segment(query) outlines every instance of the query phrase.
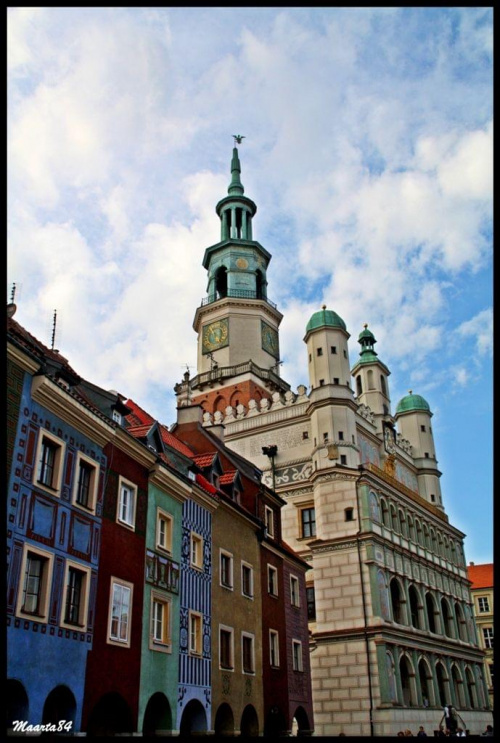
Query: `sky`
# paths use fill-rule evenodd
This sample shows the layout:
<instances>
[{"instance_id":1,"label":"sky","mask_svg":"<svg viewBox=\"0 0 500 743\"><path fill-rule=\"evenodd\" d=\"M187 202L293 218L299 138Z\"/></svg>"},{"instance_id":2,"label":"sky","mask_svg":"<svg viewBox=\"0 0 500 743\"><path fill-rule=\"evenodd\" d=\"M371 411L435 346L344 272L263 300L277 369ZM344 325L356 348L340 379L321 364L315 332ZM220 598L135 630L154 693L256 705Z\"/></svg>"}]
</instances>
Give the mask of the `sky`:
<instances>
[{"instance_id":1,"label":"sky","mask_svg":"<svg viewBox=\"0 0 500 743\"><path fill-rule=\"evenodd\" d=\"M493 561L493 365L492 170L493 148L492 9L487 7L292 8L136 8L14 8L7 10L8 72L8 208L7 303L15 283L16 320L46 345L51 345L54 309L57 313L55 345L82 377L131 398L167 426L176 420L175 386L188 367L196 375L196 335L191 324L207 288L203 252L221 238L215 204L227 194L234 133L246 136L239 149L245 192L259 207L253 222L254 237L273 255L268 271L268 295L284 315L280 330L281 374L293 387L308 383L305 324L324 303L343 318L350 333L349 352L352 366L359 356L358 335L366 322L376 337L379 357L389 368L392 411L410 388L429 401L444 504L452 524L466 533L465 558L478 564Z\"/></svg>"}]
</instances>

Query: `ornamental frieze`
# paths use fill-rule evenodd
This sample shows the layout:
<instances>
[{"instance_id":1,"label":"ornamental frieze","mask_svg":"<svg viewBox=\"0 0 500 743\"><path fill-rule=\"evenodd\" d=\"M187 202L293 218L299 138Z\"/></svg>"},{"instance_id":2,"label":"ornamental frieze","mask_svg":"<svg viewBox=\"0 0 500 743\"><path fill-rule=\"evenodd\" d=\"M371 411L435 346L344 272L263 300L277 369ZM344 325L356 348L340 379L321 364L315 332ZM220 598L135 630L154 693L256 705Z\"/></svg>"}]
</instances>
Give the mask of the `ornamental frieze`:
<instances>
[{"instance_id":1,"label":"ornamental frieze","mask_svg":"<svg viewBox=\"0 0 500 743\"><path fill-rule=\"evenodd\" d=\"M311 548L315 554L319 553L323 553L342 550L343 549L350 549L356 546L356 541L349 541L351 542L346 542L334 544L329 545L320 547L313 547Z\"/></svg>"}]
</instances>

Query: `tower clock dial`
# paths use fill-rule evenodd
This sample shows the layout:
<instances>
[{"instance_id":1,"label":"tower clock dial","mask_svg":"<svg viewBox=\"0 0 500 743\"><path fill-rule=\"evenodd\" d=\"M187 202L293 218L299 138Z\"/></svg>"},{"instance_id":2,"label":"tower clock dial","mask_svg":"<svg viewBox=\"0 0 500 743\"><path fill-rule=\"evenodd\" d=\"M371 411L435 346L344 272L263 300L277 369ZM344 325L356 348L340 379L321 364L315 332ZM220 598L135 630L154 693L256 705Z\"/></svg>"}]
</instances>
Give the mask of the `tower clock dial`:
<instances>
[{"instance_id":1,"label":"tower clock dial","mask_svg":"<svg viewBox=\"0 0 500 743\"><path fill-rule=\"evenodd\" d=\"M202 347L203 353L208 353L221 348L227 346L229 342L228 323L228 318L217 320L202 327Z\"/></svg>"},{"instance_id":2,"label":"tower clock dial","mask_svg":"<svg viewBox=\"0 0 500 743\"><path fill-rule=\"evenodd\" d=\"M279 357L279 345L278 334L275 328L262 321L261 328L262 348L274 357L278 359Z\"/></svg>"}]
</instances>

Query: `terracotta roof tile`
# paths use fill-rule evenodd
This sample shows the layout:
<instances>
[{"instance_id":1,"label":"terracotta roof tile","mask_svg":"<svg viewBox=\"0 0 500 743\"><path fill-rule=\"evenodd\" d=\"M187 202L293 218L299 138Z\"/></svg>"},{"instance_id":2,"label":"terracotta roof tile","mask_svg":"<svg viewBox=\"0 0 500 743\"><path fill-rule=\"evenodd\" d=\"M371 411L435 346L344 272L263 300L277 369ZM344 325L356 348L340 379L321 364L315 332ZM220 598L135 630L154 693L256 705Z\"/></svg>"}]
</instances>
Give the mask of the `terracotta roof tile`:
<instances>
[{"instance_id":1,"label":"terracotta roof tile","mask_svg":"<svg viewBox=\"0 0 500 743\"><path fill-rule=\"evenodd\" d=\"M167 445L188 457L194 459L195 457L194 452L190 448L171 433L164 425L160 425L160 430L163 442Z\"/></svg>"},{"instance_id":2,"label":"terracotta roof tile","mask_svg":"<svg viewBox=\"0 0 500 743\"><path fill-rule=\"evenodd\" d=\"M237 470L232 470L234 471L229 471L222 474L219 479L220 484L223 485L230 484L234 482L238 473Z\"/></svg>"},{"instance_id":3,"label":"terracotta roof tile","mask_svg":"<svg viewBox=\"0 0 500 743\"><path fill-rule=\"evenodd\" d=\"M129 415L126 416L126 421L133 425L148 424L151 426L155 421L154 418L132 400L130 398L125 404L133 410Z\"/></svg>"},{"instance_id":4,"label":"terracotta roof tile","mask_svg":"<svg viewBox=\"0 0 500 743\"><path fill-rule=\"evenodd\" d=\"M467 567L469 580L472 582L471 589L490 588L494 587L494 578L493 563L487 563L489 564L474 565L470 565Z\"/></svg>"},{"instance_id":5,"label":"terracotta roof tile","mask_svg":"<svg viewBox=\"0 0 500 743\"><path fill-rule=\"evenodd\" d=\"M151 424L141 424L139 425L130 425L127 429L133 436L138 437L143 437L147 435L151 428Z\"/></svg>"},{"instance_id":6,"label":"terracotta roof tile","mask_svg":"<svg viewBox=\"0 0 500 743\"><path fill-rule=\"evenodd\" d=\"M212 465L214 460L217 455L215 451L211 453L200 454L194 456L194 460L197 466L203 469L204 468Z\"/></svg>"}]
</instances>

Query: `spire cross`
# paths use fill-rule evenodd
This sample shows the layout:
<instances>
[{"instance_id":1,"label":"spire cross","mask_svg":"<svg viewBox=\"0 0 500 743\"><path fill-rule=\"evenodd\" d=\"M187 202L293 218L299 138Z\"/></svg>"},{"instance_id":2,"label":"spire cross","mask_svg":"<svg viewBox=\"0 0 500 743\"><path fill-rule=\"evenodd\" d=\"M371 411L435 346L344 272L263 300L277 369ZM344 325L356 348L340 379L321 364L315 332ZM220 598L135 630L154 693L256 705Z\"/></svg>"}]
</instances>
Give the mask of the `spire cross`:
<instances>
[{"instance_id":1,"label":"spire cross","mask_svg":"<svg viewBox=\"0 0 500 743\"><path fill-rule=\"evenodd\" d=\"M235 145L237 144L241 144L243 138L246 138L245 135L231 135L233 136Z\"/></svg>"}]
</instances>

